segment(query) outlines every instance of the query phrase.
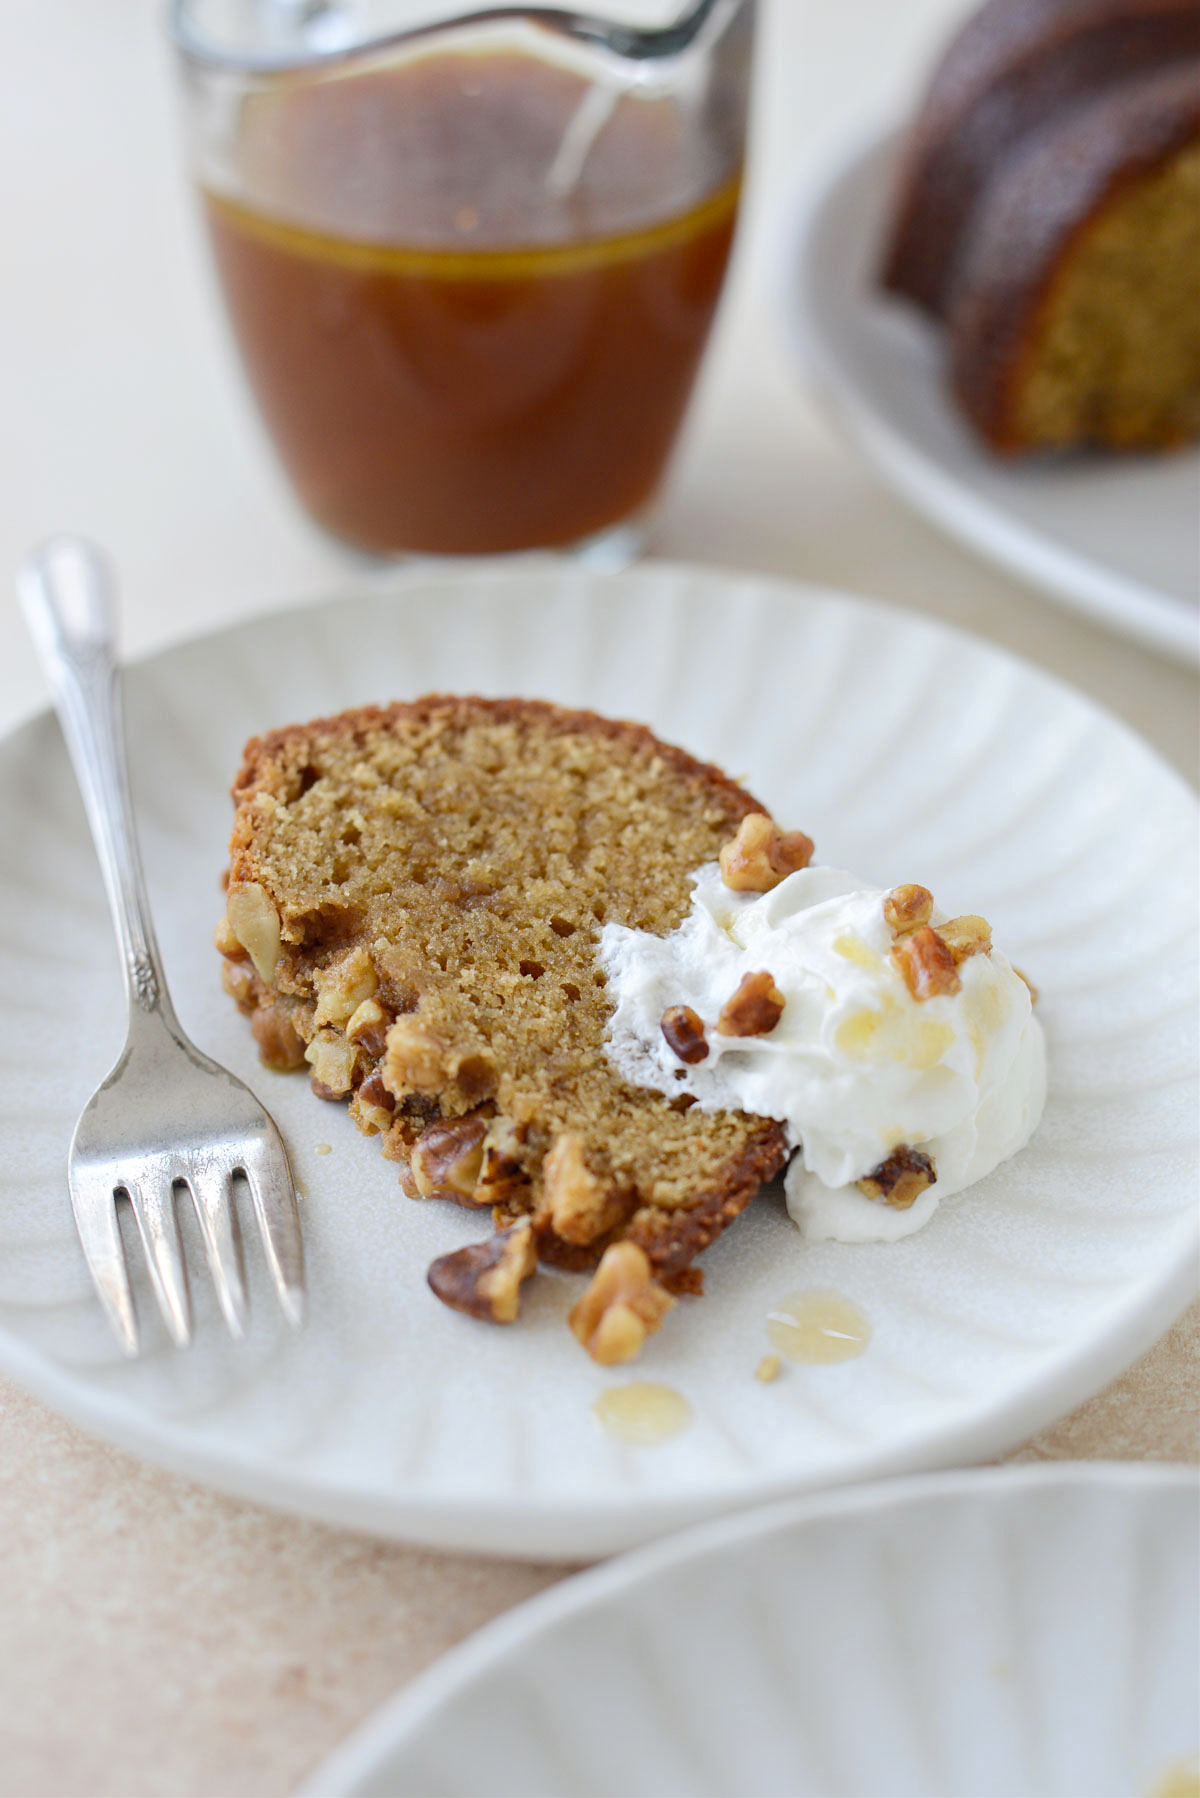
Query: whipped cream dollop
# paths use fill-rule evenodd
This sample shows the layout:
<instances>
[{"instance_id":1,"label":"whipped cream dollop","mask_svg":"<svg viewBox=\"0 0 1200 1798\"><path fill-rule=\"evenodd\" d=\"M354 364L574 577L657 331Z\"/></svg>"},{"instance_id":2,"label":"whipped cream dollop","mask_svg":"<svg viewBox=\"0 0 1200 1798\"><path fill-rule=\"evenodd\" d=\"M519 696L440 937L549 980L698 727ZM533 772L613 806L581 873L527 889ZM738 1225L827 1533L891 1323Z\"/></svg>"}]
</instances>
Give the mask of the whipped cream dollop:
<instances>
[{"instance_id":1,"label":"whipped cream dollop","mask_svg":"<svg viewBox=\"0 0 1200 1798\"><path fill-rule=\"evenodd\" d=\"M741 1109L782 1121L797 1152L784 1178L789 1212L805 1236L844 1241L893 1240L925 1224L943 1198L978 1181L1026 1144L1040 1119L1047 1089L1044 1039L1028 987L999 949L970 955L959 964L960 990L916 1000L891 954L896 939L883 914L883 892L839 870L812 867L793 873L764 895L732 891L713 862L695 873L691 913L665 937L611 923L603 929L599 952L615 1005L607 1051L618 1072L633 1084L692 1096L704 1110ZM721 1035L718 1016L746 974L768 971L785 1004L767 1035ZM930 1157L937 1177L905 1210L867 1196L855 1185L903 1146ZM690 1006L703 1023L708 1056L691 1064L681 1061L662 1033L663 1012L680 1005Z\"/></svg>"}]
</instances>

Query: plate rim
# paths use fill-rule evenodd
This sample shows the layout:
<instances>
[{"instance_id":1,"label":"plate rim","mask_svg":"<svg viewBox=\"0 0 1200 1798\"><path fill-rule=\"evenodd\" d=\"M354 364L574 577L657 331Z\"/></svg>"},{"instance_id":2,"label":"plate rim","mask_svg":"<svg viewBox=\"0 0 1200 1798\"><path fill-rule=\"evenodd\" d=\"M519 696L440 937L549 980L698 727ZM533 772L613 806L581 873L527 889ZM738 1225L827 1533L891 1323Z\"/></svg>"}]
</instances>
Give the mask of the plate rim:
<instances>
[{"instance_id":1,"label":"plate rim","mask_svg":"<svg viewBox=\"0 0 1200 1798\"><path fill-rule=\"evenodd\" d=\"M1019 519L949 471L874 406L854 370L823 332L811 297L817 282L815 243L820 227L837 206L842 183L864 170L884 171L905 132L905 122L895 121L883 128L858 122L852 130L837 133L814 160L814 169L796 184L787 209L775 284L776 310L800 374L810 374L835 424L898 497L961 546L1081 616L1190 668L1200 667L1200 612L1192 612L1181 599L1121 574L1069 548Z\"/></svg>"},{"instance_id":2,"label":"plate rim","mask_svg":"<svg viewBox=\"0 0 1200 1798\"><path fill-rule=\"evenodd\" d=\"M507 1496L486 1500L454 1494L415 1499L401 1490L280 1471L244 1451L199 1444L173 1419L155 1417L120 1395L86 1384L0 1323L0 1370L87 1431L168 1470L244 1499L293 1514L435 1548L528 1558L531 1531L539 1536L535 1559L560 1562L625 1550L635 1543L712 1517L830 1486L829 1478L795 1469L730 1488L710 1484L683 1495L639 1493L636 1504ZM1078 1344L1023 1391L933 1429L912 1444L859 1456L854 1481L916 1473L1006 1452L1101 1389L1158 1339L1200 1289L1200 1214L1175 1218L1167 1232L1174 1242L1170 1259L1153 1277L1126 1287L1110 1310L1103 1341ZM652 559L615 574L581 569L567 557L463 569L409 568L373 582L351 580L332 594L253 614L250 618L192 634L129 663L130 671L149 670L181 654L295 613L307 622L355 597L379 603L412 586L488 587L505 580L526 591L531 575L580 577L592 584L698 582L718 590L735 580L788 605L806 601L873 615L961 642L1077 703L1134 746L1194 809L1198 798L1186 780L1130 726L1061 678L973 633L916 611L814 583L707 565ZM22 736L46 729L53 719L48 707L0 736L0 753Z\"/></svg>"},{"instance_id":3,"label":"plate rim","mask_svg":"<svg viewBox=\"0 0 1200 1798\"><path fill-rule=\"evenodd\" d=\"M350 1798L353 1787L398 1749L436 1710L549 1630L680 1566L709 1560L730 1548L806 1528L825 1521L885 1513L897 1505L986 1496L1019 1503L1037 1491L1109 1490L1135 1500L1185 1490L1200 1496L1200 1470L1187 1462L1066 1461L942 1470L843 1486L781 1500L713 1519L643 1545L579 1571L502 1612L446 1650L369 1713L302 1781L292 1798Z\"/></svg>"}]
</instances>

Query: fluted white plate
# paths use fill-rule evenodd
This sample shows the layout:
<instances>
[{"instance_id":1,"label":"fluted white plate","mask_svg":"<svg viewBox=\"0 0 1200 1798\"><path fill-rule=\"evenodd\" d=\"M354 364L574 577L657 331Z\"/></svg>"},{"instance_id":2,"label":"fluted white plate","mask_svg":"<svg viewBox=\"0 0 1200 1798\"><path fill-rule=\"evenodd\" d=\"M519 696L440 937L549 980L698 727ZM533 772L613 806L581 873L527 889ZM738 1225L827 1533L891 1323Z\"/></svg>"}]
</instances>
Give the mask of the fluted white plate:
<instances>
[{"instance_id":1,"label":"fluted white plate","mask_svg":"<svg viewBox=\"0 0 1200 1798\"><path fill-rule=\"evenodd\" d=\"M1200 450L1190 449L1166 456L1082 457L1015 464L984 452L948 394L943 338L925 318L879 292L877 283L886 219L895 179L896 137L873 134L842 149L805 188L783 268L782 309L787 330L851 439L897 493L948 534L1060 602L1187 664L1200 660Z\"/></svg>"},{"instance_id":2,"label":"fluted white plate","mask_svg":"<svg viewBox=\"0 0 1200 1798\"><path fill-rule=\"evenodd\" d=\"M309 1798L702 1798L1152 1798L1170 1773L1200 1767L1200 1489L1194 1472L1098 1465L943 1474L774 1506L687 1533L579 1576L510 1612L446 1656L360 1729L304 1785Z\"/></svg>"},{"instance_id":3,"label":"fluted white plate","mask_svg":"<svg viewBox=\"0 0 1200 1798\"><path fill-rule=\"evenodd\" d=\"M312 1318L301 1336L287 1334L254 1266L254 1332L241 1348L225 1340L205 1278L196 1280L199 1341L177 1354L150 1320L148 1356L127 1365L105 1332L74 1237L63 1170L72 1121L119 1046L123 1010L100 884L56 723L42 716L0 746L0 1166L0 1365L85 1425L189 1475L334 1521L442 1545L558 1557L605 1553L746 1502L868 1475L917 1469L1001 1451L1120 1372L1182 1308L1196 1284L1196 803L1183 784L1126 730L1065 688L984 645L907 615L812 589L663 565L608 578L555 564L425 575L215 634L137 665L128 676L129 733L150 884L178 1012L201 1045L248 1080L281 1122L303 1186ZM770 1192L706 1255L708 1297L679 1305L634 1372L682 1390L695 1411L689 1431L651 1450L622 1447L596 1425L591 1402L626 1373L594 1367L564 1326L577 1280L550 1273L534 1283L519 1326L494 1330L443 1309L424 1286L429 1259L483 1234L479 1219L451 1206L407 1202L375 1147L300 1080L263 1072L246 1026L220 989L211 938L230 814L227 788L246 736L267 726L431 688L537 695L634 717L735 771L784 819L813 832L822 858L882 883L919 877L950 911L982 911L1040 989L1050 1052L1051 1100L1031 1148L897 1246L805 1245ZM876 1336L861 1360L795 1370L768 1387L753 1380L771 1304L804 1283L843 1290L867 1311Z\"/></svg>"}]
</instances>

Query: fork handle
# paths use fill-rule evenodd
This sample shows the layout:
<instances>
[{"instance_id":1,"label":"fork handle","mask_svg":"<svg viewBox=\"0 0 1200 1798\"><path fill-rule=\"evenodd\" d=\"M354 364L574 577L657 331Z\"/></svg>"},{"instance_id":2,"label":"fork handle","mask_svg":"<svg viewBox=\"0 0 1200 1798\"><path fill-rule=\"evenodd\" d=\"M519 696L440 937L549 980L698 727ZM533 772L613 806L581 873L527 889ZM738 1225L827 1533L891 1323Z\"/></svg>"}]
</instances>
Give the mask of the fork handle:
<instances>
[{"instance_id":1,"label":"fork handle","mask_svg":"<svg viewBox=\"0 0 1200 1798\"><path fill-rule=\"evenodd\" d=\"M51 691L77 779L101 869L123 961L130 1015L156 1015L172 1030L177 1029L149 911L129 785L116 640L116 606L109 567L97 549L79 539L61 537L40 546L21 565L17 579L20 602Z\"/></svg>"}]
</instances>

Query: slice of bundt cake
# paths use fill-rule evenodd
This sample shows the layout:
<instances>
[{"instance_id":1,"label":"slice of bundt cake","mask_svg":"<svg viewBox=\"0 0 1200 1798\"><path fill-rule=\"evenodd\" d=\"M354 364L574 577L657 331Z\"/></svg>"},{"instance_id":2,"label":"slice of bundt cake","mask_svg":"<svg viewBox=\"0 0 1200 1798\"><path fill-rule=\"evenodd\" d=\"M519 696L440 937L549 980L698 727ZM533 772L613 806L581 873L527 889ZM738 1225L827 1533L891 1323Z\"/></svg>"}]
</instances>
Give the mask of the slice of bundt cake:
<instances>
[{"instance_id":1,"label":"slice of bundt cake","mask_svg":"<svg viewBox=\"0 0 1200 1798\"><path fill-rule=\"evenodd\" d=\"M1049 451L1090 444L1119 451L1169 448L1200 433L1200 58L1114 86L1035 136L998 174L977 205L958 263L947 315L952 383L963 410L989 445L1000 452Z\"/></svg>"},{"instance_id":2,"label":"slice of bundt cake","mask_svg":"<svg viewBox=\"0 0 1200 1798\"><path fill-rule=\"evenodd\" d=\"M752 1115L700 1113L689 1101L626 1085L612 1070L604 1047L610 1012L595 945L608 920L665 933L688 913L693 869L716 857L746 815L764 809L729 778L635 725L528 701L433 696L277 731L249 743L237 780L226 915L217 931L227 989L250 1019L264 1059L278 1070L305 1067L320 1098L346 1101L360 1130L378 1135L410 1198L441 1197L494 1214L495 1235L433 1263L429 1285L451 1307L500 1323L516 1317L521 1284L542 1260L597 1272L572 1315L572 1328L598 1361L629 1360L681 1291L700 1290L693 1260L741 1210L786 1156L783 1127Z\"/></svg>"}]
</instances>

